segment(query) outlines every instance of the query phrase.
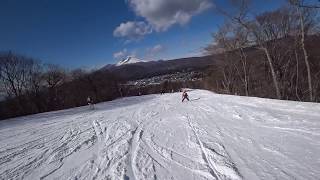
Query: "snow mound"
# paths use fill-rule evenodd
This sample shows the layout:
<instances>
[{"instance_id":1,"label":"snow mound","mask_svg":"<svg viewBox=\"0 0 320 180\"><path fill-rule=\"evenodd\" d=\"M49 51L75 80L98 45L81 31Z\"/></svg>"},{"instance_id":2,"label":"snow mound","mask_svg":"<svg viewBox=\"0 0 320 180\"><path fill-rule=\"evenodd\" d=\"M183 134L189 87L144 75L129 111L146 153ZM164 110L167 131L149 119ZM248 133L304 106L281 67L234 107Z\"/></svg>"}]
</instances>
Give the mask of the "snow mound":
<instances>
[{"instance_id":1,"label":"snow mound","mask_svg":"<svg viewBox=\"0 0 320 180\"><path fill-rule=\"evenodd\" d=\"M137 179L179 179L183 180L194 179L200 180L279 179L302 179L315 180L320 178L320 105L313 103L304 103L214 94L210 92L201 90L189 90L190 101L181 103L181 93L176 93L161 95L153 95L125 98L105 103L97 104L95 110L84 107L23 117L0 122L0 179Z\"/></svg>"},{"instance_id":2,"label":"snow mound","mask_svg":"<svg viewBox=\"0 0 320 180\"><path fill-rule=\"evenodd\" d=\"M116 66L120 66L124 65L137 63L142 62L146 62L135 57L129 56L128 57L120 61L116 64Z\"/></svg>"}]
</instances>

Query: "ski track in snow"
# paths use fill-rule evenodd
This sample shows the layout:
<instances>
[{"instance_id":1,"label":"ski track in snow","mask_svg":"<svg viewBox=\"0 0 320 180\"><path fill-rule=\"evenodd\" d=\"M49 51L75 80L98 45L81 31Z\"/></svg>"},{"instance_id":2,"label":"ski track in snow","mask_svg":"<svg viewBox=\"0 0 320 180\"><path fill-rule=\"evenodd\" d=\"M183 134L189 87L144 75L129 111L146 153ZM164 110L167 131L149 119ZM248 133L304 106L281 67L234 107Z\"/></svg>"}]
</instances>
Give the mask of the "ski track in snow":
<instances>
[{"instance_id":1,"label":"ski track in snow","mask_svg":"<svg viewBox=\"0 0 320 180\"><path fill-rule=\"evenodd\" d=\"M97 104L95 110L84 107L17 118L0 122L0 180L15 179L67 179L71 180L90 179L98 180L107 179L135 180L144 179L168 179L173 180L184 179L206 180L279 179L301 179L316 180L320 177L320 105L313 103L304 103L214 94L203 90L193 90L188 93L193 100L184 103L180 102L181 93L124 98L105 103Z\"/></svg>"}]
</instances>

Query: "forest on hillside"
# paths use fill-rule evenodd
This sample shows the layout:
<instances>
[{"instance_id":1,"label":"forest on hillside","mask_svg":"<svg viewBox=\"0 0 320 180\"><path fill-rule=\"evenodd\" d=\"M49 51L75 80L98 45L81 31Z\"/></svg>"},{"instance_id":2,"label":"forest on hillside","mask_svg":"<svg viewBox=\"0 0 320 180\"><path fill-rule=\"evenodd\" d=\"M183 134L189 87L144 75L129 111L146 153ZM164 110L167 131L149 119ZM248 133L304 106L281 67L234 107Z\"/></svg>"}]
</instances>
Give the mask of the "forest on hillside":
<instances>
[{"instance_id":1,"label":"forest on hillside","mask_svg":"<svg viewBox=\"0 0 320 180\"><path fill-rule=\"evenodd\" d=\"M206 48L207 53L212 54L218 54L222 60L219 66L212 67L207 78L209 88L225 93L274 98L280 99L306 101L319 101L320 85L320 63L319 42L320 38L319 33L319 7L311 4L307 4L302 0L289 0L287 4L281 8L270 11L257 14L250 8L250 3L248 0L230 1L231 8L227 10L217 7L218 13L226 18L224 23L213 35L214 42Z\"/></svg>"}]
</instances>

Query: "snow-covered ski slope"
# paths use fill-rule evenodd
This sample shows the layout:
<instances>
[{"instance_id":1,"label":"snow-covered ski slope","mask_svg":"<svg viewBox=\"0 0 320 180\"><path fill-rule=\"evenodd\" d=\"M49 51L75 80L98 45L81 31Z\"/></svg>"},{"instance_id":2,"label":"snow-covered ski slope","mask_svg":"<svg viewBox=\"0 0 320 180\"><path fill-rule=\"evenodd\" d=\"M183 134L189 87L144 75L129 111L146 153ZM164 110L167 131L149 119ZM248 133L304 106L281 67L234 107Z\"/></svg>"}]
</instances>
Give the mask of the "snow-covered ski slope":
<instances>
[{"instance_id":1,"label":"snow-covered ski slope","mask_svg":"<svg viewBox=\"0 0 320 180\"><path fill-rule=\"evenodd\" d=\"M72 179L126 179L155 179L162 180L166 179L197 180L208 179L229 180L246 179L263 179L267 180L282 179L320 180L320 105L313 103L304 103L222 95L215 94L204 90L189 91L191 102L181 103L181 94L177 93L161 95L153 95L125 98L96 105L96 110L90 110L86 107L29 116L0 122L0 179L59 179L63 180Z\"/></svg>"}]
</instances>

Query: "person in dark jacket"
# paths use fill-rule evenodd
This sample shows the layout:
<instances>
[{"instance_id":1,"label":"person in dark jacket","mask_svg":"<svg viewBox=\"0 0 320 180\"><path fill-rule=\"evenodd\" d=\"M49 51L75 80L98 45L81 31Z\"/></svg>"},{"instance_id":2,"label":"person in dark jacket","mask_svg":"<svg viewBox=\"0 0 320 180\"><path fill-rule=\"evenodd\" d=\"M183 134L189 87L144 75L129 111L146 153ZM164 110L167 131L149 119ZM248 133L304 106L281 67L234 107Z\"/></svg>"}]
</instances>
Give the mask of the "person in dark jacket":
<instances>
[{"instance_id":1,"label":"person in dark jacket","mask_svg":"<svg viewBox=\"0 0 320 180\"><path fill-rule=\"evenodd\" d=\"M186 90L183 90L182 97L182 101L183 103L185 99L189 101L189 98L187 93Z\"/></svg>"}]
</instances>

